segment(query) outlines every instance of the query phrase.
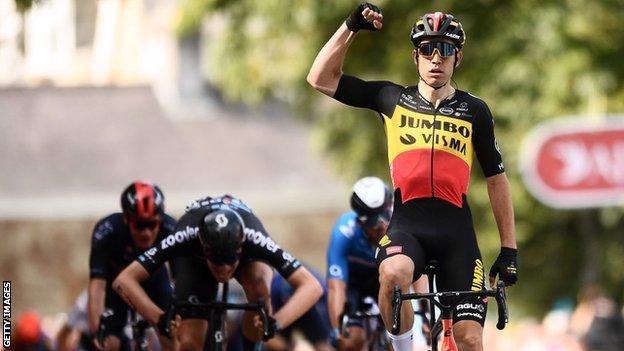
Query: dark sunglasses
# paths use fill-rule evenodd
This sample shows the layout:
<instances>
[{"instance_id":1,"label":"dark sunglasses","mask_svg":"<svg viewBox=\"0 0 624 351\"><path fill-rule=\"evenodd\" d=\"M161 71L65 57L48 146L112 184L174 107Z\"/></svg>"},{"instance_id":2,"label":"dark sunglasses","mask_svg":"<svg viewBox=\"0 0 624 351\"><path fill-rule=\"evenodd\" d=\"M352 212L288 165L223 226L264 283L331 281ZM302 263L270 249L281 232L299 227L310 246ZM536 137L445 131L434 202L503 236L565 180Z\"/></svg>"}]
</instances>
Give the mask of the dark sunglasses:
<instances>
[{"instance_id":1,"label":"dark sunglasses","mask_svg":"<svg viewBox=\"0 0 624 351\"><path fill-rule=\"evenodd\" d=\"M366 216L358 216L357 221L361 226L367 228L372 229L376 228L383 223L388 225L390 216L386 213L381 213L376 215Z\"/></svg>"},{"instance_id":2,"label":"dark sunglasses","mask_svg":"<svg viewBox=\"0 0 624 351\"><path fill-rule=\"evenodd\" d=\"M432 42L421 43L418 47L418 54L428 59L434 56L436 50L441 57L450 57L456 54L457 49L455 45L451 43L445 42L436 41Z\"/></svg>"},{"instance_id":3,"label":"dark sunglasses","mask_svg":"<svg viewBox=\"0 0 624 351\"><path fill-rule=\"evenodd\" d=\"M239 260L240 256L239 254L220 255L216 254L207 254L206 257L208 261L215 265L233 265Z\"/></svg>"},{"instance_id":4,"label":"dark sunglasses","mask_svg":"<svg viewBox=\"0 0 624 351\"><path fill-rule=\"evenodd\" d=\"M159 224L160 222L157 220L138 220L134 221L131 221L132 225L138 230L150 229L151 230L155 229Z\"/></svg>"}]
</instances>

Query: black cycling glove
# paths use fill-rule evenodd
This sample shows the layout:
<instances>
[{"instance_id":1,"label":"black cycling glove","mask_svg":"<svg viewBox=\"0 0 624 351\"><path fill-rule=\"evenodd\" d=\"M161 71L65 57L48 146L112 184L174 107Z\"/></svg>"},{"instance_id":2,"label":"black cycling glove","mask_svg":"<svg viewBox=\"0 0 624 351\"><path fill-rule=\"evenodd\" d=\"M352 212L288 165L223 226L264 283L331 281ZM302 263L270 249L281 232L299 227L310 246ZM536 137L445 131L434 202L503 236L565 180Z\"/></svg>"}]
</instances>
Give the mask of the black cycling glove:
<instances>
[{"instance_id":1,"label":"black cycling glove","mask_svg":"<svg viewBox=\"0 0 624 351\"><path fill-rule=\"evenodd\" d=\"M500 280L504 282L506 286L509 286L515 284L517 280L517 249L502 247L501 251L493 265L490 270L489 274L490 278L495 278L497 274Z\"/></svg>"},{"instance_id":2,"label":"black cycling glove","mask_svg":"<svg viewBox=\"0 0 624 351\"><path fill-rule=\"evenodd\" d=\"M113 324L115 323L114 318L114 313L112 309L107 309L101 314L97 331L95 337L99 343L103 348L104 344L104 340L106 337L115 326Z\"/></svg>"},{"instance_id":3,"label":"black cycling glove","mask_svg":"<svg viewBox=\"0 0 624 351\"><path fill-rule=\"evenodd\" d=\"M168 338L172 338L171 322L174 318L175 312L173 307L169 305L169 308L160 316L156 325L156 328L160 334Z\"/></svg>"},{"instance_id":4,"label":"black cycling glove","mask_svg":"<svg viewBox=\"0 0 624 351\"><path fill-rule=\"evenodd\" d=\"M345 21L345 23L350 31L357 32L361 29L369 30L373 31L377 31L372 22L367 21L363 16L362 13L365 8L368 8L375 12L380 13L382 12L380 8L370 3L362 3L356 7L356 8Z\"/></svg>"},{"instance_id":5,"label":"black cycling glove","mask_svg":"<svg viewBox=\"0 0 624 351\"><path fill-rule=\"evenodd\" d=\"M280 330L280 328L277 322L273 317L269 316L268 317L268 324L269 322L268 330L268 334L265 338L263 335L263 341L267 341L275 336Z\"/></svg>"}]
</instances>

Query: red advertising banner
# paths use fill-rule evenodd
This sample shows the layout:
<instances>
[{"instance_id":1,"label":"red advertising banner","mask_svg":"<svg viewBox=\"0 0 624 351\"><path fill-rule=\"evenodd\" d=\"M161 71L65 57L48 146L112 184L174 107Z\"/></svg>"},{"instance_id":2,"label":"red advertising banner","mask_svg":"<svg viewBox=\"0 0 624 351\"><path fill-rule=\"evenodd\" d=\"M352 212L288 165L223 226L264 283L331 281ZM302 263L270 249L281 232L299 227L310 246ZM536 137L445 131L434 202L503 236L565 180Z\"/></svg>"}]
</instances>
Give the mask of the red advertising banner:
<instances>
[{"instance_id":1,"label":"red advertising banner","mask_svg":"<svg viewBox=\"0 0 624 351\"><path fill-rule=\"evenodd\" d=\"M557 208L582 208L611 206L624 204L624 118L620 116L598 119L591 119L580 117L551 121L539 126L525 139L522 150L522 165L523 177L529 191L544 204Z\"/></svg>"}]
</instances>

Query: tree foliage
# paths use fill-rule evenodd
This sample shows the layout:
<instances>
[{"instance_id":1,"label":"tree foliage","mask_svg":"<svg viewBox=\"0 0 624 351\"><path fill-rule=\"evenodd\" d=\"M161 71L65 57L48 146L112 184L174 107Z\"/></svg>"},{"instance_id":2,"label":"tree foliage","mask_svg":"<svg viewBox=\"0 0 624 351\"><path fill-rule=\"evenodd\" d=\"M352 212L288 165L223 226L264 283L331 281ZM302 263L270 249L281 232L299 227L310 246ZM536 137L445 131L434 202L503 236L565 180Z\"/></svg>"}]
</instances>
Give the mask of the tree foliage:
<instances>
[{"instance_id":1,"label":"tree foliage","mask_svg":"<svg viewBox=\"0 0 624 351\"><path fill-rule=\"evenodd\" d=\"M588 211L556 211L540 205L523 189L518 162L524 135L542 121L564 115L617 113L624 110L624 32L621 28L624 18L624 2L620 0L587 1L581 0L524 0L506 1L490 0L468 1L456 0L436 1L387 0L377 2L384 11L384 28L379 32L360 32L348 54L343 71L367 79L386 79L405 85L417 83L417 71L410 58L411 46L408 35L413 22L424 13L436 10L453 13L461 20L467 33L464 61L454 76L458 88L472 92L487 101L495 115L497 139L502 146L508 174L512 183L521 256L520 285L511 292L513 301L529 314L541 314L559 297L574 298L582 285L598 280L618 301L622 300L624 248L624 218L622 209L616 208ZM224 23L222 31L209 42L208 49L213 68L209 80L222 91L226 100L254 104L277 99L290 105L296 115L312 123L317 145L333 159L338 171L350 179L373 173L387 178L387 160L382 124L373 112L346 107L323 96L306 85L305 76L316 54L358 2L353 1L295 0L187 0L185 7L190 14L182 17L180 27L187 33L197 29L201 21L208 27L213 23ZM485 261L492 262L498 251L498 237L481 174L474 172L469 196ZM598 245L598 254L588 251L587 246ZM596 274L583 274L594 269Z\"/></svg>"}]
</instances>

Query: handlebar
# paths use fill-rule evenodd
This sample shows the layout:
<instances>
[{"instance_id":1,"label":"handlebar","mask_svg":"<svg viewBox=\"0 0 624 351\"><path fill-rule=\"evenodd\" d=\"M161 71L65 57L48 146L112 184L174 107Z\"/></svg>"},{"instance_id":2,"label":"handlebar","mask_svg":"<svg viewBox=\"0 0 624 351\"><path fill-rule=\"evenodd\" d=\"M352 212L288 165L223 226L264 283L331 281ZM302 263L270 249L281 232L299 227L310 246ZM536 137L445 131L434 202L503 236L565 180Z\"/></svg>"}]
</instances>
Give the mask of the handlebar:
<instances>
[{"instance_id":1,"label":"handlebar","mask_svg":"<svg viewBox=\"0 0 624 351\"><path fill-rule=\"evenodd\" d=\"M496 326L498 330L503 330L508 322L508 310L506 302L505 287L504 282L499 280L495 289L491 290L469 291L436 292L432 293L414 293L402 294L400 286L396 286L393 293L392 304L392 325L391 332L396 335L400 330L400 312L402 301L414 299L426 299L433 302L437 306L444 311L450 309L455 306L447 306L438 301L441 298L466 296L495 297L498 309L498 320Z\"/></svg>"},{"instance_id":2,"label":"handlebar","mask_svg":"<svg viewBox=\"0 0 624 351\"><path fill-rule=\"evenodd\" d=\"M265 302L263 299L259 299L256 303L241 303L215 302L202 303L180 302L173 303L176 314L186 311L190 311L199 312L202 319L209 319L210 313L212 311L216 311L223 313L227 310L239 310L254 311L258 312L263 324L263 341L266 341L273 337L275 331L271 329L274 327L269 321L269 316L267 307Z\"/></svg>"}]
</instances>

